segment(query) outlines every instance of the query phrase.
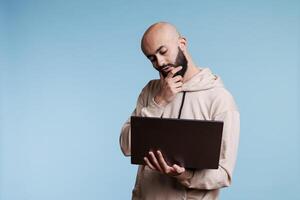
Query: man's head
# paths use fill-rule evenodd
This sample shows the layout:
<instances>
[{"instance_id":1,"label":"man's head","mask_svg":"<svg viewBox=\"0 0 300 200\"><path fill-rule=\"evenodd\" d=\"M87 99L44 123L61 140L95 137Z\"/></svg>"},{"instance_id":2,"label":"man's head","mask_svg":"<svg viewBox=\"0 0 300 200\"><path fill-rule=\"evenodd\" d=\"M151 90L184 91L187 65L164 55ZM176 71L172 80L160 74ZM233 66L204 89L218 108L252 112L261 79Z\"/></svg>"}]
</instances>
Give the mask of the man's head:
<instances>
[{"instance_id":1,"label":"man's head","mask_svg":"<svg viewBox=\"0 0 300 200\"><path fill-rule=\"evenodd\" d=\"M182 70L179 71L176 75L184 76L188 66L188 61L186 57L186 39L180 35L174 26L168 23L164 22L160 22L152 25L147 29L143 36L141 43L141 47L143 52L151 62L155 69L159 71L164 77L167 75L166 69L169 67L175 67L182 66Z\"/></svg>"}]
</instances>

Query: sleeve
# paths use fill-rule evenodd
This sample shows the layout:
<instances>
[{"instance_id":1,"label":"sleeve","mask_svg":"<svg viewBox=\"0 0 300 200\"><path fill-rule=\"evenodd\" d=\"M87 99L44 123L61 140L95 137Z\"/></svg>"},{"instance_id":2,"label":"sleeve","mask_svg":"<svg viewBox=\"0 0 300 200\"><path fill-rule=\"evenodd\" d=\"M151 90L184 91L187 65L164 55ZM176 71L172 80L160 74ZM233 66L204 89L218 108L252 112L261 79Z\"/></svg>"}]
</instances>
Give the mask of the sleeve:
<instances>
[{"instance_id":1,"label":"sleeve","mask_svg":"<svg viewBox=\"0 0 300 200\"><path fill-rule=\"evenodd\" d=\"M238 111L234 110L232 111L228 111L217 115L214 119L215 120L223 121L224 122L221 148L219 165L219 169L215 169L193 170L195 171L188 170L184 173L176 177L181 184L188 188L199 189L205 189L209 190L227 187L231 184L233 172L237 156L238 145L239 141L240 123L240 116Z\"/></svg>"},{"instance_id":2,"label":"sleeve","mask_svg":"<svg viewBox=\"0 0 300 200\"><path fill-rule=\"evenodd\" d=\"M159 117L163 114L164 108L165 107L158 105L154 100L154 96L149 93L151 93L150 86L151 82L149 82L144 88L140 94L137 101L136 107L130 116L154 117ZM119 139L120 146L122 151L125 156L130 156L131 154L131 145L130 143L131 139L130 118L131 117L129 117L123 126L121 130L121 133Z\"/></svg>"}]
</instances>

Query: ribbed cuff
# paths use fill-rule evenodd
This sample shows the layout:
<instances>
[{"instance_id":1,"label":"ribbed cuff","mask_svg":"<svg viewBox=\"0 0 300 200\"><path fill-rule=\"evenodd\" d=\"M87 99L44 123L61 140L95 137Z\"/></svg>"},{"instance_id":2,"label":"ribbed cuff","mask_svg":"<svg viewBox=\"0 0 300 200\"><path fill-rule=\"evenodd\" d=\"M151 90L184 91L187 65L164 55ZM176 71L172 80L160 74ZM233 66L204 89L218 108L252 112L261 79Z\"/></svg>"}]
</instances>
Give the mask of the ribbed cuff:
<instances>
[{"instance_id":1,"label":"ribbed cuff","mask_svg":"<svg viewBox=\"0 0 300 200\"><path fill-rule=\"evenodd\" d=\"M181 182L185 182L189 180L193 177L194 173L194 171L186 169L185 172L184 172L181 174L177 176L175 176L176 179Z\"/></svg>"}]
</instances>

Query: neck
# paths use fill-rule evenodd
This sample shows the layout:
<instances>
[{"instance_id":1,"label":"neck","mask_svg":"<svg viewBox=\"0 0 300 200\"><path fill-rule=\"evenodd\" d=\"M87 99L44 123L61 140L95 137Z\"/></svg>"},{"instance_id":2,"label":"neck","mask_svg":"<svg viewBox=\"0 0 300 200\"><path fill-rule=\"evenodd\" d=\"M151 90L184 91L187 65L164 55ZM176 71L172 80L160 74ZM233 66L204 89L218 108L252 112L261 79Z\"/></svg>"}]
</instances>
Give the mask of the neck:
<instances>
[{"instance_id":1,"label":"neck","mask_svg":"<svg viewBox=\"0 0 300 200\"><path fill-rule=\"evenodd\" d=\"M184 83L189 80L199 72L200 70L193 62L191 59L188 59L188 63L187 70L183 78L183 83Z\"/></svg>"}]
</instances>

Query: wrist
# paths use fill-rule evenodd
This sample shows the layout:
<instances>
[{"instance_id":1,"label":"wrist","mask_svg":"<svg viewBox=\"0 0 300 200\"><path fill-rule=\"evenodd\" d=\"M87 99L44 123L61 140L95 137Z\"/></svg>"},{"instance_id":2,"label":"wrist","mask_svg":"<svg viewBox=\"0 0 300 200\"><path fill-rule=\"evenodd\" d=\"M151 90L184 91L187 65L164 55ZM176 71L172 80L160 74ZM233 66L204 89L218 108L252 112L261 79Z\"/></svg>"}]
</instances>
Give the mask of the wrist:
<instances>
[{"instance_id":1,"label":"wrist","mask_svg":"<svg viewBox=\"0 0 300 200\"><path fill-rule=\"evenodd\" d=\"M189 179L193 177L193 171L191 170L186 169L184 172L176 176L175 177L179 180L185 180Z\"/></svg>"},{"instance_id":2,"label":"wrist","mask_svg":"<svg viewBox=\"0 0 300 200\"><path fill-rule=\"evenodd\" d=\"M155 103L156 103L160 106L165 106L169 103L163 99L160 95L156 95L154 98Z\"/></svg>"}]
</instances>

